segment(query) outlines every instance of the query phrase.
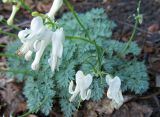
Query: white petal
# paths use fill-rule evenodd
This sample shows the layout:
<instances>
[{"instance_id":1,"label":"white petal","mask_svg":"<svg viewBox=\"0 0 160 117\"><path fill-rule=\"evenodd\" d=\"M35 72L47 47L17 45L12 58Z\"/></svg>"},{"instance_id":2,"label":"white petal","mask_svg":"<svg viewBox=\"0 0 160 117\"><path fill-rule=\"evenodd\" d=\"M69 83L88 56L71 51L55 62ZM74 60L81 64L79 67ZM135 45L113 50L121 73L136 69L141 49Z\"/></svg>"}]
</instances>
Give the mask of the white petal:
<instances>
[{"instance_id":1,"label":"white petal","mask_svg":"<svg viewBox=\"0 0 160 117\"><path fill-rule=\"evenodd\" d=\"M54 1L50 10L48 14L48 15L50 18L54 18L55 15L58 10L59 10L63 3L63 0L54 0Z\"/></svg>"},{"instance_id":2,"label":"white petal","mask_svg":"<svg viewBox=\"0 0 160 117\"><path fill-rule=\"evenodd\" d=\"M90 86L92 82L93 78L91 74L87 74L84 78L86 83L87 83L88 86ZM86 85L86 87L87 87L87 86Z\"/></svg>"},{"instance_id":3,"label":"white petal","mask_svg":"<svg viewBox=\"0 0 160 117\"><path fill-rule=\"evenodd\" d=\"M77 90L75 90L73 94L69 100L71 103L73 101L78 94L80 92Z\"/></svg>"},{"instance_id":4,"label":"white petal","mask_svg":"<svg viewBox=\"0 0 160 117\"><path fill-rule=\"evenodd\" d=\"M73 88L73 81L71 81L69 85L69 93L72 94L74 93Z\"/></svg>"},{"instance_id":5,"label":"white petal","mask_svg":"<svg viewBox=\"0 0 160 117\"><path fill-rule=\"evenodd\" d=\"M13 23L14 18L16 14L20 7L18 6L20 5L13 5L12 8L12 12L8 20L7 19L7 24L10 25L14 24Z\"/></svg>"},{"instance_id":6,"label":"white petal","mask_svg":"<svg viewBox=\"0 0 160 117\"><path fill-rule=\"evenodd\" d=\"M76 83L80 82L78 81L80 80L81 81L83 77L85 77L82 71L78 70L80 71L77 71L76 76Z\"/></svg>"},{"instance_id":7,"label":"white petal","mask_svg":"<svg viewBox=\"0 0 160 117\"><path fill-rule=\"evenodd\" d=\"M32 19L30 27L33 32L37 32L39 30L44 26L42 18L38 16L39 17L36 17Z\"/></svg>"},{"instance_id":8,"label":"white petal","mask_svg":"<svg viewBox=\"0 0 160 117\"><path fill-rule=\"evenodd\" d=\"M36 52L40 49L41 45L41 40L36 40L33 45L34 49Z\"/></svg>"},{"instance_id":9,"label":"white petal","mask_svg":"<svg viewBox=\"0 0 160 117\"><path fill-rule=\"evenodd\" d=\"M39 68L39 63L44 51L48 44L49 44L50 40L41 40L41 45L40 49L36 52L36 55L34 60L31 66L32 69L34 70L38 70Z\"/></svg>"},{"instance_id":10,"label":"white petal","mask_svg":"<svg viewBox=\"0 0 160 117\"><path fill-rule=\"evenodd\" d=\"M89 100L91 96L91 89L88 89L87 94L86 100Z\"/></svg>"},{"instance_id":11,"label":"white petal","mask_svg":"<svg viewBox=\"0 0 160 117\"><path fill-rule=\"evenodd\" d=\"M25 55L25 58L28 62L30 60L32 55L32 51L29 50Z\"/></svg>"},{"instance_id":12,"label":"white petal","mask_svg":"<svg viewBox=\"0 0 160 117\"><path fill-rule=\"evenodd\" d=\"M119 98L116 98L119 100L112 100L112 105L115 109L119 109L122 105L124 103L124 99L122 95L121 90L118 95Z\"/></svg>"},{"instance_id":13,"label":"white petal","mask_svg":"<svg viewBox=\"0 0 160 117\"><path fill-rule=\"evenodd\" d=\"M61 28L62 29L57 29L54 33L52 37L52 50L50 59L50 63L49 63L51 67L52 72L54 72L57 66L58 69L58 64L59 66L58 62L61 57L62 57L63 47L63 42L64 38L63 29Z\"/></svg>"},{"instance_id":14,"label":"white petal","mask_svg":"<svg viewBox=\"0 0 160 117\"><path fill-rule=\"evenodd\" d=\"M32 32L28 29L26 29L21 31L18 33L18 36L22 43L25 43L27 40L28 35Z\"/></svg>"},{"instance_id":15,"label":"white petal","mask_svg":"<svg viewBox=\"0 0 160 117\"><path fill-rule=\"evenodd\" d=\"M27 53L30 49L30 44L31 43L27 42L26 43L25 42L19 50L19 54L18 52L19 55L23 55Z\"/></svg>"},{"instance_id":16,"label":"white petal","mask_svg":"<svg viewBox=\"0 0 160 117\"><path fill-rule=\"evenodd\" d=\"M76 79L77 81L77 85L79 86L80 90L87 90L91 84L93 79L91 75L89 74L83 77L80 77Z\"/></svg>"},{"instance_id":17,"label":"white petal","mask_svg":"<svg viewBox=\"0 0 160 117\"><path fill-rule=\"evenodd\" d=\"M106 77L106 82L109 86L109 81L113 78L109 75L110 74L106 75L105 79Z\"/></svg>"},{"instance_id":18,"label":"white petal","mask_svg":"<svg viewBox=\"0 0 160 117\"><path fill-rule=\"evenodd\" d=\"M51 63L49 63L51 67L51 70L54 74L57 64L58 60L57 55L53 54L55 55L52 54L52 56L50 60Z\"/></svg>"},{"instance_id":19,"label":"white petal","mask_svg":"<svg viewBox=\"0 0 160 117\"><path fill-rule=\"evenodd\" d=\"M81 90L80 88L80 95L82 100L86 100L87 95L86 90Z\"/></svg>"},{"instance_id":20,"label":"white petal","mask_svg":"<svg viewBox=\"0 0 160 117\"><path fill-rule=\"evenodd\" d=\"M120 78L116 76L114 79L109 80L109 86L107 94L108 98L112 99L111 98L113 99L117 98L118 93L120 89L121 83L121 82Z\"/></svg>"},{"instance_id":21,"label":"white petal","mask_svg":"<svg viewBox=\"0 0 160 117\"><path fill-rule=\"evenodd\" d=\"M5 3L9 1L10 0L2 0L3 3Z\"/></svg>"}]
</instances>

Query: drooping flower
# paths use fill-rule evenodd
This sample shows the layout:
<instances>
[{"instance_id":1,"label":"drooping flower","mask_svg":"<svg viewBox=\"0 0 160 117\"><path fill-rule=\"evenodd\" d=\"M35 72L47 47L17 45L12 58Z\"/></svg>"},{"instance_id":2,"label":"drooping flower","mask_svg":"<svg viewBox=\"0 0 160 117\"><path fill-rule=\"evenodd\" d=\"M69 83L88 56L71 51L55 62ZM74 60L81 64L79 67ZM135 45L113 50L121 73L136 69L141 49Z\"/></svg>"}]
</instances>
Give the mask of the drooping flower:
<instances>
[{"instance_id":1,"label":"drooping flower","mask_svg":"<svg viewBox=\"0 0 160 117\"><path fill-rule=\"evenodd\" d=\"M18 36L21 41L23 44L18 53L21 55L25 54L25 58L28 60L31 56L32 51L36 51L36 55L34 60L31 66L31 67L33 70L37 70L39 67L39 63L42 55L45 49L51 40L51 39L53 32L49 29L43 24L43 21L41 17L35 17L31 22L30 29L26 29L19 32Z\"/></svg>"},{"instance_id":2,"label":"drooping flower","mask_svg":"<svg viewBox=\"0 0 160 117\"><path fill-rule=\"evenodd\" d=\"M16 14L20 8L20 5L18 3L17 5L13 5L12 8L12 12L8 20L7 19L7 24L10 25L14 24L13 23L14 18Z\"/></svg>"},{"instance_id":3,"label":"drooping flower","mask_svg":"<svg viewBox=\"0 0 160 117\"><path fill-rule=\"evenodd\" d=\"M119 109L122 104L123 104L124 100L123 95L122 97L121 85L121 81L119 77L117 76L113 78L109 75L106 76L106 81L109 86L107 93L107 97L112 100L111 104L115 109Z\"/></svg>"},{"instance_id":4,"label":"drooping flower","mask_svg":"<svg viewBox=\"0 0 160 117\"><path fill-rule=\"evenodd\" d=\"M13 5L12 8L12 12L8 20L7 19L7 24L10 25L14 24L13 23L14 18L16 14L20 8L20 2L19 2L15 0L2 0L3 3L15 3L17 5Z\"/></svg>"},{"instance_id":5,"label":"drooping flower","mask_svg":"<svg viewBox=\"0 0 160 117\"><path fill-rule=\"evenodd\" d=\"M71 98L69 99L71 103L73 101L78 94L80 94L81 99L84 100L89 100L89 99L91 95L91 89L90 91L89 87L91 84L93 79L91 75L91 74L84 75L82 71L78 71L76 74L76 84L74 92L73 89L73 81L70 82L69 87L69 93L72 94Z\"/></svg>"},{"instance_id":6,"label":"drooping flower","mask_svg":"<svg viewBox=\"0 0 160 117\"><path fill-rule=\"evenodd\" d=\"M57 29L52 36L52 50L51 55L48 61L48 62L51 67L52 72L54 72L57 67L58 70L59 60L62 56L63 50L63 42L65 38L63 28L59 28L61 29Z\"/></svg>"},{"instance_id":7,"label":"drooping flower","mask_svg":"<svg viewBox=\"0 0 160 117\"><path fill-rule=\"evenodd\" d=\"M52 49L51 56L48 61L52 71L54 72L57 67L58 70L58 66L59 60L62 56L63 50L63 41L65 37L64 34L63 28L58 29L54 32L50 26L46 23L47 20L43 22L43 19L40 17L38 16L34 18L33 19L31 22L30 29L26 29L19 32L18 36L21 41L23 44L21 48L19 49L18 54L21 55L25 55L25 59L29 61L31 57L34 50L36 53L34 60L32 63L31 68L34 70L38 70L40 61L45 49L49 44L51 41L52 43ZM53 21L55 14L63 4L63 0L54 0L53 4L50 11L47 14Z\"/></svg>"}]
</instances>

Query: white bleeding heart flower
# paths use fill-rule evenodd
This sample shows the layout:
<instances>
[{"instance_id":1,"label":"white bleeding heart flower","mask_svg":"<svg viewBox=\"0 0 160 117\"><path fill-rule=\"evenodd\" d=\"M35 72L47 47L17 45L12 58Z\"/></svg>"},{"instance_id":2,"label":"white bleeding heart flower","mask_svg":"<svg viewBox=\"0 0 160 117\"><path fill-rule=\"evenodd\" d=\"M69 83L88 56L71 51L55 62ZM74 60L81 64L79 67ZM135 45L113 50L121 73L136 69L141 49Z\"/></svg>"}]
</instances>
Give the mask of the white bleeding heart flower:
<instances>
[{"instance_id":1,"label":"white bleeding heart flower","mask_svg":"<svg viewBox=\"0 0 160 117\"><path fill-rule=\"evenodd\" d=\"M58 70L58 66L59 60L62 56L63 50L63 41L65 37L64 34L63 28L57 29L54 33L52 30L48 25L45 25L42 18L38 16L32 19L30 27L31 28L20 31L18 35L19 38L23 44L21 48L19 49L18 54L21 55L25 55L25 59L29 61L31 57L34 50L36 53L34 60L31 66L32 69L34 70L38 70L40 61L45 49L49 44L51 41L52 43L52 50L50 59L48 60L51 67L51 70L54 72L57 67ZM50 11L46 14L53 20L56 13L62 5L63 4L63 0L54 0L53 4Z\"/></svg>"},{"instance_id":2,"label":"white bleeding heart flower","mask_svg":"<svg viewBox=\"0 0 160 117\"><path fill-rule=\"evenodd\" d=\"M52 30L44 26L43 21L41 17L35 17L31 22L30 29L26 29L19 32L18 36L23 44L19 51L20 56L21 55L25 54L25 59L28 61L32 54L31 50L32 51L36 51L36 55L34 60L31 66L31 67L33 70L37 70L39 67L39 63L45 49L51 40L51 38L53 34Z\"/></svg>"},{"instance_id":3,"label":"white bleeding heart flower","mask_svg":"<svg viewBox=\"0 0 160 117\"><path fill-rule=\"evenodd\" d=\"M112 100L111 106L112 105L115 109L119 109L122 104L123 104L124 100L123 95L122 97L121 85L121 81L119 77L117 76L113 78L109 75L106 75L106 81L109 86L107 93L107 97Z\"/></svg>"},{"instance_id":4,"label":"white bleeding heart flower","mask_svg":"<svg viewBox=\"0 0 160 117\"><path fill-rule=\"evenodd\" d=\"M48 62L51 67L52 72L54 73L55 69L57 68L58 71L59 59L61 59L63 51L63 42L65 38L65 37L64 33L63 28L59 28L61 29L57 29L52 36L52 49L51 56L48 60Z\"/></svg>"},{"instance_id":5,"label":"white bleeding heart flower","mask_svg":"<svg viewBox=\"0 0 160 117\"><path fill-rule=\"evenodd\" d=\"M51 19L54 19L55 15L60 8L63 4L63 0L54 0L54 1L50 10L47 14Z\"/></svg>"},{"instance_id":6,"label":"white bleeding heart flower","mask_svg":"<svg viewBox=\"0 0 160 117\"><path fill-rule=\"evenodd\" d=\"M91 74L84 75L82 71L78 71L76 74L76 84L74 92L73 89L73 81L70 82L69 87L69 93L72 94L71 98L69 99L71 103L73 101L78 94L80 94L81 99L84 100L89 100L91 95L91 90L89 88L90 84L91 85L93 78Z\"/></svg>"}]
</instances>

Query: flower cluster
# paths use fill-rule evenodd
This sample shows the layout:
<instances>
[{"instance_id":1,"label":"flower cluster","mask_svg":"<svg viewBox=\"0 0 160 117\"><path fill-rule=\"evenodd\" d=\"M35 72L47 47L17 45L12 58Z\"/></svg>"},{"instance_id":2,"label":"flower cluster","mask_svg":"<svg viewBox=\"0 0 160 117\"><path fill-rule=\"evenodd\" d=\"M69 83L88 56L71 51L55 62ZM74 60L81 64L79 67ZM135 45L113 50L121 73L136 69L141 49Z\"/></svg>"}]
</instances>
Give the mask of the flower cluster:
<instances>
[{"instance_id":1,"label":"flower cluster","mask_svg":"<svg viewBox=\"0 0 160 117\"><path fill-rule=\"evenodd\" d=\"M38 70L41 58L46 48L50 43L52 44L52 48L51 52L50 57L48 60L48 62L50 66L53 73L54 73L56 69L58 70L59 61L62 57L63 49L63 42L65 38L63 28L59 28L54 31L47 25L46 20L44 21L41 16L36 16L38 17L33 18L31 22L30 28L20 31L18 35L19 38L23 44L21 48L19 49L18 54L19 55L24 55L26 60L30 60L32 56L32 53L35 52L35 57L33 62L32 63L31 68L34 70ZM93 76L90 74L84 75L83 71L78 70L76 74L75 83L76 81L76 86L75 87L73 82L73 81L70 82L69 87L69 92L72 96L69 100L70 102L74 101L77 95L80 95L81 100L89 100L91 96L91 89L89 89L90 85L91 85L93 80ZM107 75L106 78L106 83L107 83L109 87L107 93L107 97L112 100L111 104L113 108L117 109L122 105L124 101L121 90L121 81L119 77L117 76L113 78L109 75ZM63 4L63 0L54 0L53 4L50 10L46 15L54 22L54 18L56 13L62 5ZM74 86L75 88L73 91Z\"/></svg>"},{"instance_id":2,"label":"flower cluster","mask_svg":"<svg viewBox=\"0 0 160 117\"><path fill-rule=\"evenodd\" d=\"M45 22L40 16L36 16L38 17L33 18L31 22L30 29L26 29L19 32L18 35L19 38L23 44L21 48L18 51L18 55L25 55L25 59L28 60L31 58L33 51L37 53L36 54L33 62L31 66L32 69L34 70L38 70L39 68L39 64L44 51L49 44L52 43L52 49L50 59L49 57L48 62L51 67L52 72L54 72L57 67L58 69L58 62L61 57L62 57L63 49L63 42L65 38L63 28L59 28L54 31L46 25L45 26ZM51 10L47 14L49 18L54 19L54 16L55 14L62 5L63 1L64 0L55 0L53 3ZM54 20L53 21L54 23Z\"/></svg>"}]
</instances>

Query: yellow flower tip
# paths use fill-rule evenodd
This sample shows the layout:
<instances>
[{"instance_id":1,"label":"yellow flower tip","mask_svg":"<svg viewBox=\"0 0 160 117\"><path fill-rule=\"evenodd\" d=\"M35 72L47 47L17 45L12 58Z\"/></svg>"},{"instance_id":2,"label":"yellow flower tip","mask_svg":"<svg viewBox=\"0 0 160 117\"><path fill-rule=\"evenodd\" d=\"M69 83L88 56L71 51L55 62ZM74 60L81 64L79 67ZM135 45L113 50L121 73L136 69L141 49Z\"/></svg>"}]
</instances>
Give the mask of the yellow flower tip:
<instances>
[{"instance_id":1,"label":"yellow flower tip","mask_svg":"<svg viewBox=\"0 0 160 117\"><path fill-rule=\"evenodd\" d=\"M9 1L7 0L2 0L3 3L7 3Z\"/></svg>"},{"instance_id":2,"label":"yellow flower tip","mask_svg":"<svg viewBox=\"0 0 160 117\"><path fill-rule=\"evenodd\" d=\"M16 53L18 56L22 56L23 54L20 50L20 49L16 51Z\"/></svg>"},{"instance_id":3,"label":"yellow flower tip","mask_svg":"<svg viewBox=\"0 0 160 117\"><path fill-rule=\"evenodd\" d=\"M13 25L13 19L11 18L10 17L7 21L8 26L9 25Z\"/></svg>"}]
</instances>

